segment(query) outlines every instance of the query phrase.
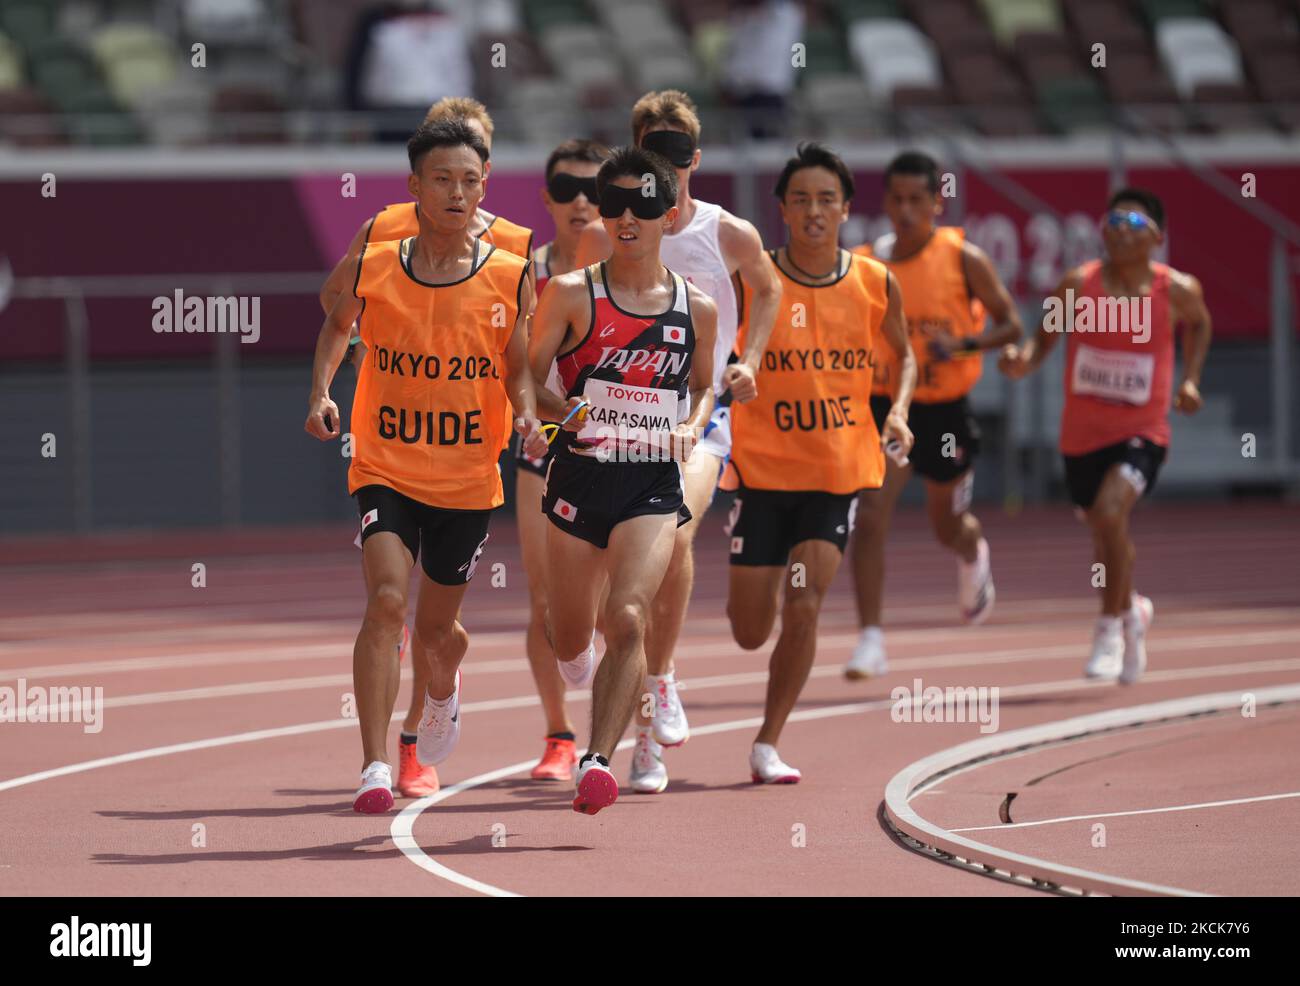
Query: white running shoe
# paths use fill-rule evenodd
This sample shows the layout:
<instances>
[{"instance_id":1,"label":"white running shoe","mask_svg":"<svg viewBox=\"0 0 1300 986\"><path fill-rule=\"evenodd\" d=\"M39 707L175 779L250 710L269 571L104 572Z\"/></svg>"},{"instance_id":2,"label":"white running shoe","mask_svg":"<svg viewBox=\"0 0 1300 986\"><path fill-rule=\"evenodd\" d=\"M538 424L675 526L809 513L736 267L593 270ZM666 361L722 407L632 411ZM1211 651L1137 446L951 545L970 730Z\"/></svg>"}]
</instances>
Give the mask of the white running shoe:
<instances>
[{"instance_id":1,"label":"white running shoe","mask_svg":"<svg viewBox=\"0 0 1300 986\"><path fill-rule=\"evenodd\" d=\"M631 788L638 793L662 793L668 785L668 775L662 759L662 746L655 738L650 727L638 727L632 761Z\"/></svg>"},{"instance_id":2,"label":"white running shoe","mask_svg":"<svg viewBox=\"0 0 1300 986\"><path fill-rule=\"evenodd\" d=\"M678 692L678 685L671 670L666 676L646 676L646 687L655 695L655 705L651 719L655 740L664 747L678 747L685 743L690 737L689 726Z\"/></svg>"},{"instance_id":3,"label":"white running shoe","mask_svg":"<svg viewBox=\"0 0 1300 986\"><path fill-rule=\"evenodd\" d=\"M986 539L981 538L977 546L977 559L970 563L958 558L958 584L959 606L963 621L971 626L983 623L992 612L995 599L995 589L991 573L990 554Z\"/></svg>"},{"instance_id":4,"label":"white running shoe","mask_svg":"<svg viewBox=\"0 0 1300 986\"><path fill-rule=\"evenodd\" d=\"M1123 617L1124 651L1122 667L1118 680L1122 684L1133 684L1140 678L1146 667L1147 659L1145 644L1145 636L1153 620L1154 607L1151 600L1134 592L1132 605L1128 613Z\"/></svg>"},{"instance_id":5,"label":"white running shoe","mask_svg":"<svg viewBox=\"0 0 1300 986\"><path fill-rule=\"evenodd\" d=\"M863 628L852 656L845 666L844 671L845 678L856 680L882 676L888 673L888 666L881 627L876 626Z\"/></svg>"},{"instance_id":6,"label":"white running shoe","mask_svg":"<svg viewBox=\"0 0 1300 986\"><path fill-rule=\"evenodd\" d=\"M1085 677L1110 680L1116 680L1121 673L1125 648L1125 641L1121 618L1103 616L1098 619L1094 635L1093 650L1084 672Z\"/></svg>"},{"instance_id":7,"label":"white running shoe","mask_svg":"<svg viewBox=\"0 0 1300 986\"><path fill-rule=\"evenodd\" d=\"M392 776L390 764L380 761L374 761L367 766L361 776L361 783L354 800L354 812L372 814L385 813L395 805L392 793Z\"/></svg>"},{"instance_id":8,"label":"white running shoe","mask_svg":"<svg viewBox=\"0 0 1300 986\"><path fill-rule=\"evenodd\" d=\"M798 783L801 778L800 771L782 762L774 746L762 743L754 743L750 755L751 778L754 783L775 784L789 784Z\"/></svg>"},{"instance_id":9,"label":"white running shoe","mask_svg":"<svg viewBox=\"0 0 1300 986\"><path fill-rule=\"evenodd\" d=\"M568 661L556 660L562 677L569 686L579 688L587 686L594 676L597 662L593 635L592 642L586 650L575 659Z\"/></svg>"},{"instance_id":10,"label":"white running shoe","mask_svg":"<svg viewBox=\"0 0 1300 986\"><path fill-rule=\"evenodd\" d=\"M573 809L578 812L593 815L617 801L618 791L617 782L605 759L597 755L586 755L580 762L575 777L576 795L573 802Z\"/></svg>"},{"instance_id":11,"label":"white running shoe","mask_svg":"<svg viewBox=\"0 0 1300 986\"><path fill-rule=\"evenodd\" d=\"M424 713L417 726L417 759L422 766L436 765L447 759L455 749L460 735L459 708L459 698L461 686L461 675L458 669L454 691L448 700L436 701L426 692L424 700Z\"/></svg>"}]
</instances>

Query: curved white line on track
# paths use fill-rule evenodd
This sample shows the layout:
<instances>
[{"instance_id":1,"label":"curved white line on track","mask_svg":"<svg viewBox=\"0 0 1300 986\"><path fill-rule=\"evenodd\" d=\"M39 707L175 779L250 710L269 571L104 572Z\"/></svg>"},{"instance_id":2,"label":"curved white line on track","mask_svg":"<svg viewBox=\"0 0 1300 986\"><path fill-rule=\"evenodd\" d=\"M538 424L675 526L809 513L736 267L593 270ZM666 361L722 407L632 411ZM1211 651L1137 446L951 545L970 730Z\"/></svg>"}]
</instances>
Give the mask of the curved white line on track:
<instances>
[{"instance_id":1,"label":"curved white line on track","mask_svg":"<svg viewBox=\"0 0 1300 986\"><path fill-rule=\"evenodd\" d=\"M523 896L518 893L477 880L451 868L431 857L420 847L413 834L415 822L423 811L465 791L485 785L531 768L536 761L530 759L472 777L428 797L411 802L394 819L389 831L395 843L407 858L430 873L453 884L490 896ZM1072 678L1064 680L1000 686L1000 695L1015 696L1057 691L1115 687L1110 683ZM800 722L890 708L895 704L890 698L794 712L789 716L788 723ZM1241 672L1245 666L1232 664L1202 668L1178 669L1147 674L1146 680L1180 680L1197 677L1212 677ZM708 735L761 726L762 716L691 728L692 736ZM1293 659L1259 664L1281 664L1290 669L1300 667L1300 660ZM634 740L622 740L616 750L631 749ZM823 669L815 666L813 676ZM755 673L765 679L767 672ZM840 672L837 666L827 671Z\"/></svg>"},{"instance_id":2,"label":"curved white line on track","mask_svg":"<svg viewBox=\"0 0 1300 986\"><path fill-rule=\"evenodd\" d=\"M947 830L954 833L979 831L1004 830L1033 827L1075 821L1176 812L1266 802L1296 798L1300 798L1300 792L1285 793L1166 807L1079 815L987 826L956 828Z\"/></svg>"},{"instance_id":3,"label":"curved white line on track","mask_svg":"<svg viewBox=\"0 0 1300 986\"><path fill-rule=\"evenodd\" d=\"M1168 724L1197 714L1220 711L1240 705L1242 692L1237 690L1114 709L992 735L942 750L902 768L888 783L885 794L885 812L894 826L912 839L975 864L1013 870L1023 875L1093 892L1180 896L1207 896L1202 892L1140 881L1056 863L971 840L925 819L909 804L913 798L945 779L1011 756L1019 756L1039 748L1093 738L1115 730L1140 725ZM1259 704L1300 701L1300 683L1255 689L1253 695Z\"/></svg>"}]
</instances>

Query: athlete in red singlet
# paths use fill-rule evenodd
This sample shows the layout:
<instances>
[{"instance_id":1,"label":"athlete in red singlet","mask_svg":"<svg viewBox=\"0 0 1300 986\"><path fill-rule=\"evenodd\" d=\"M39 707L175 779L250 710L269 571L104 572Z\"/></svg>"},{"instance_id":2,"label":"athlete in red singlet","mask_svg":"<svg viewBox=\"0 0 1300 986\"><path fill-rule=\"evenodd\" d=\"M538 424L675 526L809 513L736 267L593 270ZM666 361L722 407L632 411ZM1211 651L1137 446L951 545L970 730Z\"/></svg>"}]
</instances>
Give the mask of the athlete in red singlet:
<instances>
[{"instance_id":1,"label":"athlete in red singlet","mask_svg":"<svg viewBox=\"0 0 1300 986\"><path fill-rule=\"evenodd\" d=\"M1128 187L1112 195L1101 227L1106 259L1091 261L1069 272L1045 305L1045 317L1034 338L1023 347L1005 346L998 366L1011 378L1020 379L1041 365L1062 332L1066 333L1065 402L1059 439L1070 496L1091 527L1096 561L1103 567L1102 610L1085 676L1130 683L1137 681L1146 665L1145 635L1154 615L1151 600L1132 591L1135 551L1128 532L1129 515L1136 501L1153 486L1169 446L1169 403L1182 413L1193 414L1202 406L1199 384L1211 336L1211 320L1197 279L1151 259L1164 237L1164 208L1154 193ZM1185 325L1183 374L1174 386L1174 328Z\"/></svg>"},{"instance_id":2,"label":"athlete in red singlet","mask_svg":"<svg viewBox=\"0 0 1300 986\"><path fill-rule=\"evenodd\" d=\"M631 717L646 674L645 631L649 608L670 564L677 528L692 517L684 498L684 471L713 409L713 353L718 309L708 297L660 262L659 243L676 217L676 176L669 162L640 148L621 148L602 166L597 176L601 216L614 247L609 261L552 278L534 316L529 351L534 379L544 379L555 361L568 400L540 390L541 415L558 421L585 402L585 413L567 422L548 472L542 507L551 524L548 534L548 584L565 588L549 598L550 635L563 677L577 687L590 679L596 662L591 640L601 591L608 577L603 626L607 648L593 684L591 743L578 768L574 809L591 815L615 802L619 789L608 762Z\"/></svg>"}]
</instances>

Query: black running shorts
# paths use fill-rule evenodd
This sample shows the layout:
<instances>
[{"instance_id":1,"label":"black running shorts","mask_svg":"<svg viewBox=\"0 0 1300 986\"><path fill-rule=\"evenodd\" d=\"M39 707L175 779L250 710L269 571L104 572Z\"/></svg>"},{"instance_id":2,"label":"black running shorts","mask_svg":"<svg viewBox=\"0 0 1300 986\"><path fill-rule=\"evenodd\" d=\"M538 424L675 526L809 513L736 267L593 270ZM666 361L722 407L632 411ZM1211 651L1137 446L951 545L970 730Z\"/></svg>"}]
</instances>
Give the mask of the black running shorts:
<instances>
[{"instance_id":1,"label":"black running shorts","mask_svg":"<svg viewBox=\"0 0 1300 986\"><path fill-rule=\"evenodd\" d=\"M857 494L836 494L818 491L800 492L747 489L742 486L733 502L728 527L730 538L730 563L734 565L763 566L785 566L793 547L809 539L830 541L843 553L853 526L856 512Z\"/></svg>"},{"instance_id":2,"label":"black running shorts","mask_svg":"<svg viewBox=\"0 0 1300 986\"><path fill-rule=\"evenodd\" d=\"M950 483L968 472L980 449L980 429L970 409L967 396L954 401L938 403L913 402L909 408L908 425L914 436L914 447L907 455L915 473L935 483ZM893 402L888 395L871 395L871 408L879 431Z\"/></svg>"},{"instance_id":3,"label":"black running shorts","mask_svg":"<svg viewBox=\"0 0 1300 986\"><path fill-rule=\"evenodd\" d=\"M677 527L690 521L692 515L685 505L683 473L677 461L646 463L612 463L586 460L577 455L561 455L553 458L549 467L542 502L542 510L556 527L602 549L608 547L610 533L617 524L635 517L650 514L677 514Z\"/></svg>"},{"instance_id":4,"label":"black running shorts","mask_svg":"<svg viewBox=\"0 0 1300 986\"><path fill-rule=\"evenodd\" d=\"M1143 496L1154 487L1159 471L1167 453L1167 448L1145 438L1135 437L1128 440L1077 456L1063 455L1066 482L1072 502L1084 510L1090 509L1108 471L1117 463L1121 464L1129 479Z\"/></svg>"},{"instance_id":5,"label":"black running shorts","mask_svg":"<svg viewBox=\"0 0 1300 986\"><path fill-rule=\"evenodd\" d=\"M355 496L361 521L361 543L376 533L385 531L397 534L414 559L420 561L424 572L434 582L443 585L461 585L470 581L487 540L491 510L461 510L440 508L422 503L382 485L369 485L356 490Z\"/></svg>"}]
</instances>

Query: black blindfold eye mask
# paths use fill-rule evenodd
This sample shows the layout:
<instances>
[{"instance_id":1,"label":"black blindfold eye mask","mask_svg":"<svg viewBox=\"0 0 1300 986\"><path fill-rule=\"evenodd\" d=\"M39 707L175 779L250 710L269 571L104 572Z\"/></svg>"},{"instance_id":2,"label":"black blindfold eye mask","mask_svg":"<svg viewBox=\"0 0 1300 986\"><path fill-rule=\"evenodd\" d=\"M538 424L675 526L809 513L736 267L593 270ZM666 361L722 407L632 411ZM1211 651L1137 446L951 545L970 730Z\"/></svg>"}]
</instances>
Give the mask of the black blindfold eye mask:
<instances>
[{"instance_id":1,"label":"black blindfold eye mask","mask_svg":"<svg viewBox=\"0 0 1300 986\"><path fill-rule=\"evenodd\" d=\"M638 219L651 220L662 217L670 205L664 201L662 187L657 187L655 195L648 196L643 193L644 186L627 188L608 183L600 195L599 210L602 217L610 219L616 219L622 216L625 210L630 209Z\"/></svg>"},{"instance_id":2,"label":"black blindfold eye mask","mask_svg":"<svg viewBox=\"0 0 1300 986\"><path fill-rule=\"evenodd\" d=\"M651 132L644 135L641 141L641 147L665 158L676 168L685 168L691 165L695 150L695 143L689 134L673 131L664 130Z\"/></svg>"},{"instance_id":3,"label":"black blindfold eye mask","mask_svg":"<svg viewBox=\"0 0 1300 986\"><path fill-rule=\"evenodd\" d=\"M548 182L548 190L551 197L555 202L564 204L572 201L581 193L585 195L590 202L595 203L598 199L596 181L595 177L581 178L568 173L560 172L552 175Z\"/></svg>"}]
</instances>

